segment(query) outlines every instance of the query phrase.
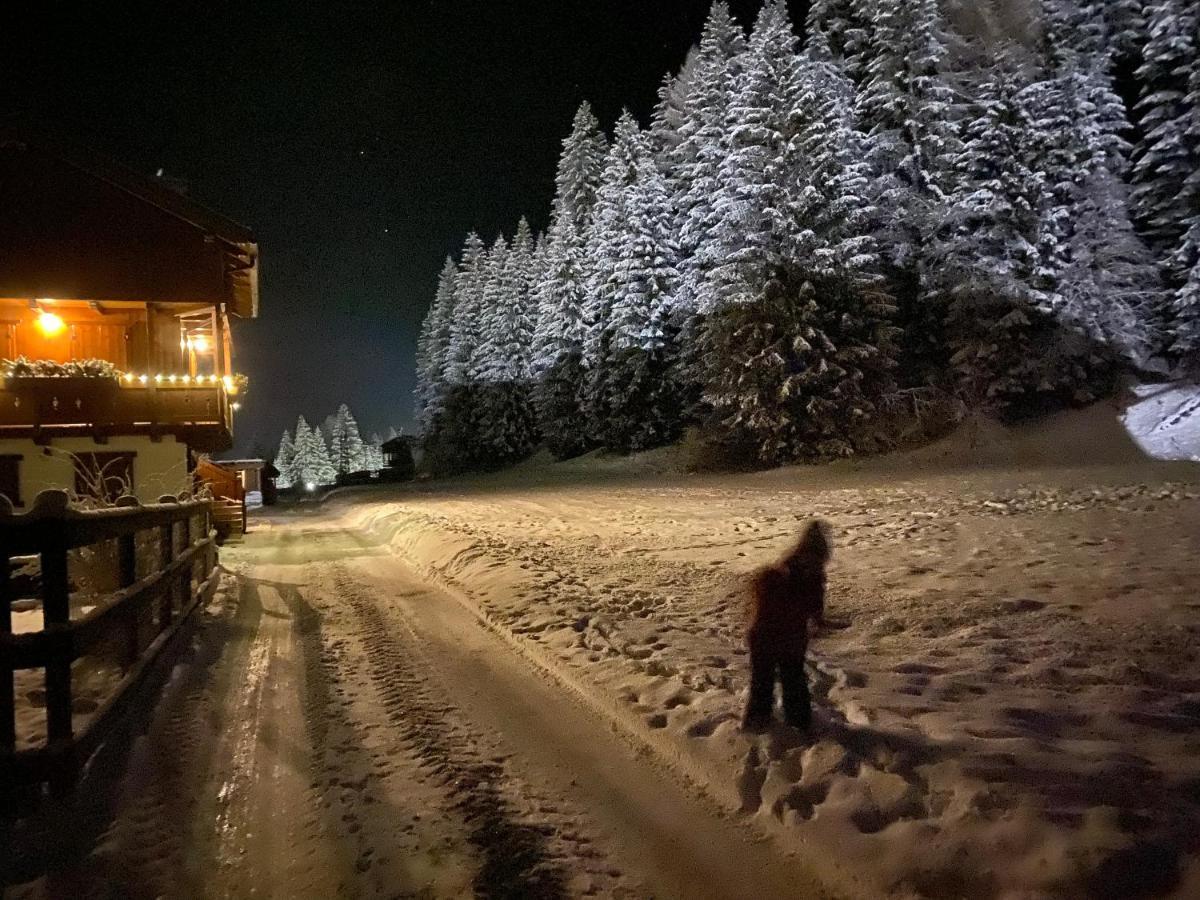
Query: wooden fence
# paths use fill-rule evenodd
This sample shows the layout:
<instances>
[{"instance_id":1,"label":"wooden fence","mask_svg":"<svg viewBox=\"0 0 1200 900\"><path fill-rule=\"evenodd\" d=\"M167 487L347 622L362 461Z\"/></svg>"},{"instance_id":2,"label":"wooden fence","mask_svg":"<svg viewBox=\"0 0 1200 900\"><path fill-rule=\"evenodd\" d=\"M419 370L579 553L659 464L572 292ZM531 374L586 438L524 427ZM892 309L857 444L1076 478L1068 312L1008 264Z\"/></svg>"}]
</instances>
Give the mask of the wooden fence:
<instances>
[{"instance_id":1,"label":"wooden fence","mask_svg":"<svg viewBox=\"0 0 1200 900\"><path fill-rule=\"evenodd\" d=\"M14 515L4 498L0 496L0 794L13 784L49 782L54 790L69 790L81 766L102 742L147 669L196 608L213 594L218 578L210 501L178 502L166 496L158 504L140 505L131 498L122 498L117 508L94 511L71 510L65 492L47 491L39 494L28 514ZM120 658L122 677L77 733L74 720L73 663L93 652L113 653ZM86 547L98 552L115 547L116 589L105 597L88 598L96 607L72 618L70 553ZM45 743L18 748L15 672L44 669ZM39 556L42 630L14 634L11 604L16 586L11 579L13 557Z\"/></svg>"}]
</instances>

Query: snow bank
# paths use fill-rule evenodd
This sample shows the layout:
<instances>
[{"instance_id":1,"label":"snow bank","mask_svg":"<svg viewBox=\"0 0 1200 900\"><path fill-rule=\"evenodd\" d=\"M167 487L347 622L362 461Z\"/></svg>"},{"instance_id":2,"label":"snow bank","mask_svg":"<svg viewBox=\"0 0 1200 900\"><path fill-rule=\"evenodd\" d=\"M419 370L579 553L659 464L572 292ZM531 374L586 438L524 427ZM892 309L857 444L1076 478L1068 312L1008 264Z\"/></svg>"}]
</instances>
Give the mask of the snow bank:
<instances>
[{"instance_id":1,"label":"snow bank","mask_svg":"<svg viewBox=\"0 0 1200 900\"><path fill-rule=\"evenodd\" d=\"M1188 381L1154 385L1137 385L1132 389L1137 399L1129 405L1123 416L1123 422L1129 433L1146 454L1159 459L1200 461L1200 385Z\"/></svg>"}]
</instances>

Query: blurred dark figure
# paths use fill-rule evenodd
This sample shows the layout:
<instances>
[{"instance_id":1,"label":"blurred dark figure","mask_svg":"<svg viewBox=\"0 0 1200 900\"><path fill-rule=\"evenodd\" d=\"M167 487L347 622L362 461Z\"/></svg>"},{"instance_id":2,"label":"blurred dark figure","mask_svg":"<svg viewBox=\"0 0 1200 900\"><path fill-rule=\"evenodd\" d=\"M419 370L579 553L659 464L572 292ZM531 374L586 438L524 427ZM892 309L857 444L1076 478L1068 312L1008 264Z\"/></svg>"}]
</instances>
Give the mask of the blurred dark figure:
<instances>
[{"instance_id":1,"label":"blurred dark figure","mask_svg":"<svg viewBox=\"0 0 1200 900\"><path fill-rule=\"evenodd\" d=\"M745 730L758 731L767 727L772 719L776 677L781 682L785 722L806 731L811 723L811 701L804 667L810 620L820 623L823 617L826 580L825 568L831 555L827 524L816 519L809 524L797 545L778 562L755 572L750 583L751 619L747 637L751 667L750 693L743 724Z\"/></svg>"},{"instance_id":2,"label":"blurred dark figure","mask_svg":"<svg viewBox=\"0 0 1200 900\"><path fill-rule=\"evenodd\" d=\"M276 481L279 475L279 471L267 457L261 473L261 490L264 506L271 506L276 505L278 501L278 491Z\"/></svg>"}]
</instances>

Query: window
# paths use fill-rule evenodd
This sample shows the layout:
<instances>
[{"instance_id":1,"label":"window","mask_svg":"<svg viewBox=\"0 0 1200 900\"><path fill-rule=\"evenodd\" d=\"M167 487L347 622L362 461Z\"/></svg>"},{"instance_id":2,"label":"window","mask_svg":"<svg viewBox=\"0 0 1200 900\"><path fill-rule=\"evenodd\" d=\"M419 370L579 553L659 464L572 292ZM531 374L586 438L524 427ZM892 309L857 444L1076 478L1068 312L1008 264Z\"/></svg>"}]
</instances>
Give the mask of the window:
<instances>
[{"instance_id":1,"label":"window","mask_svg":"<svg viewBox=\"0 0 1200 900\"><path fill-rule=\"evenodd\" d=\"M16 508L23 505L20 494L20 464L22 457L18 455L0 455L0 495L4 495Z\"/></svg>"},{"instance_id":2,"label":"window","mask_svg":"<svg viewBox=\"0 0 1200 900\"><path fill-rule=\"evenodd\" d=\"M134 493L133 462L136 454L132 452L97 452L76 454L75 473L75 490L77 494L111 502L123 494L130 494Z\"/></svg>"}]
</instances>

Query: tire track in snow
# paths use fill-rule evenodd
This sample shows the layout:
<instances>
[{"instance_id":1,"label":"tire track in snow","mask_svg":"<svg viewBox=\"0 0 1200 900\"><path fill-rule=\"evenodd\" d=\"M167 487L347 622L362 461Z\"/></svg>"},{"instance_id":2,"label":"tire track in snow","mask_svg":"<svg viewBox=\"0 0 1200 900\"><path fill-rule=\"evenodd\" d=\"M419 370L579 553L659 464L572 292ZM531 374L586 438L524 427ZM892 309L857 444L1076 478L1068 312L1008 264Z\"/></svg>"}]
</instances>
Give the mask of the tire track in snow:
<instances>
[{"instance_id":1,"label":"tire track in snow","mask_svg":"<svg viewBox=\"0 0 1200 900\"><path fill-rule=\"evenodd\" d=\"M395 622L387 622L378 608L342 566L334 566L333 579L339 598L345 600L362 626L362 640L367 653L367 671L379 690L386 718L403 736L408 747L422 762L425 768L443 781L449 793L449 806L468 827L468 839L481 855L481 864L473 884L477 897L558 898L568 896L566 872L554 862L547 838L553 827L523 822L503 791L510 786L501 761L481 756L478 736L454 720L455 709L438 696L429 683L418 640L406 623L404 639L395 634Z\"/></svg>"}]
</instances>

